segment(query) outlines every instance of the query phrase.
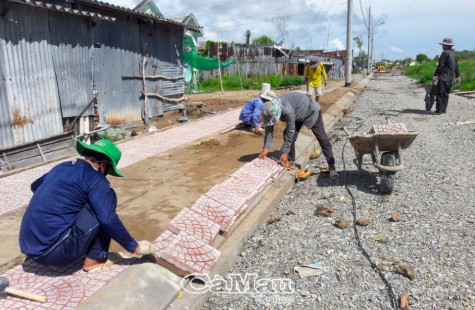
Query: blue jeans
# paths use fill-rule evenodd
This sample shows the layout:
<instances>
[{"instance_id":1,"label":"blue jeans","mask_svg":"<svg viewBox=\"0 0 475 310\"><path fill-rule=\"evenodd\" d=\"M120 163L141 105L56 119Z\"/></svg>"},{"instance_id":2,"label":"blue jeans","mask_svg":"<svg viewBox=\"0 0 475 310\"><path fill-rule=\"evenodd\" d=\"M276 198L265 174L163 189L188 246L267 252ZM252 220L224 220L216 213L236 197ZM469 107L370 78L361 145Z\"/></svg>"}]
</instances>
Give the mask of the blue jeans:
<instances>
[{"instance_id":1,"label":"blue jeans","mask_svg":"<svg viewBox=\"0 0 475 310\"><path fill-rule=\"evenodd\" d=\"M89 204L86 204L83 208L77 215L74 223L68 232L66 232L63 238L50 247L46 254L34 259L39 264L51 266L64 266L69 264L78 259L87 257L95 259L107 258L111 239L101 228L97 219Z\"/></svg>"}]
</instances>

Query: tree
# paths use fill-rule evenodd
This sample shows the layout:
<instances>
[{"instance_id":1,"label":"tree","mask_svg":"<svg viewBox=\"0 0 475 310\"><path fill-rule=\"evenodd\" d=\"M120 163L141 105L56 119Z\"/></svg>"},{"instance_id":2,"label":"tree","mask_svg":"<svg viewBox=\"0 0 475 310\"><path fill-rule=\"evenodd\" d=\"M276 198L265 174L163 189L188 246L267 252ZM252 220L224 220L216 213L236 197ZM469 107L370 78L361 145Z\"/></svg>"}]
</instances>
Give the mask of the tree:
<instances>
[{"instance_id":1,"label":"tree","mask_svg":"<svg viewBox=\"0 0 475 310\"><path fill-rule=\"evenodd\" d=\"M250 30L246 30L244 35L245 37L245 44L248 45L250 44L250 40L251 34Z\"/></svg>"},{"instance_id":2,"label":"tree","mask_svg":"<svg viewBox=\"0 0 475 310\"><path fill-rule=\"evenodd\" d=\"M279 37L280 40L281 38L284 44L287 40L288 34L287 28L288 22L288 16L284 16L273 20L274 24L276 25Z\"/></svg>"},{"instance_id":3,"label":"tree","mask_svg":"<svg viewBox=\"0 0 475 310\"><path fill-rule=\"evenodd\" d=\"M353 39L357 45L359 51L358 55L358 59L361 60L360 57L361 59L361 52L363 44L363 42L359 36L354 37Z\"/></svg>"},{"instance_id":4,"label":"tree","mask_svg":"<svg viewBox=\"0 0 475 310\"><path fill-rule=\"evenodd\" d=\"M417 54L416 57L416 61L419 63L423 63L429 60L428 56L424 54Z\"/></svg>"},{"instance_id":5,"label":"tree","mask_svg":"<svg viewBox=\"0 0 475 310\"><path fill-rule=\"evenodd\" d=\"M263 35L257 38L252 41L252 45L257 46L269 44L273 44L276 42L274 41L265 35Z\"/></svg>"}]
</instances>

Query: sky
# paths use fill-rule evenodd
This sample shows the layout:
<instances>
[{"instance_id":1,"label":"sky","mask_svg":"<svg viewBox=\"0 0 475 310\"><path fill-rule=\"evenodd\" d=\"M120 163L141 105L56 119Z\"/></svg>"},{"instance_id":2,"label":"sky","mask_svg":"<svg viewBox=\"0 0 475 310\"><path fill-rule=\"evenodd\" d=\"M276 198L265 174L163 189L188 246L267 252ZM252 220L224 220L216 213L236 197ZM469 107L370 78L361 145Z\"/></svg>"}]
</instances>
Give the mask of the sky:
<instances>
[{"instance_id":1,"label":"sky","mask_svg":"<svg viewBox=\"0 0 475 310\"><path fill-rule=\"evenodd\" d=\"M321 49L327 51L346 50L348 0L342 0L209 0L202 1L192 0L156 0L154 1L166 18L186 16L193 12L205 35L199 41L214 40L239 43L244 43L246 29L251 31L251 41L260 36L265 35L277 42L283 39L277 24L285 25L286 38L284 43L286 48ZM353 23L352 38L358 36L363 43L362 51L368 51L368 42L369 8L371 8L371 25L373 29L373 51L374 59L402 60L408 57L414 58L419 54L424 54L432 58L440 54L442 50L440 43L446 37L452 38L455 44L454 50L475 50L475 0L469 0L353 0ZM105 2L131 9L135 7L142 0L105 0ZM354 56L358 56L359 52L357 44L352 40Z\"/></svg>"}]
</instances>

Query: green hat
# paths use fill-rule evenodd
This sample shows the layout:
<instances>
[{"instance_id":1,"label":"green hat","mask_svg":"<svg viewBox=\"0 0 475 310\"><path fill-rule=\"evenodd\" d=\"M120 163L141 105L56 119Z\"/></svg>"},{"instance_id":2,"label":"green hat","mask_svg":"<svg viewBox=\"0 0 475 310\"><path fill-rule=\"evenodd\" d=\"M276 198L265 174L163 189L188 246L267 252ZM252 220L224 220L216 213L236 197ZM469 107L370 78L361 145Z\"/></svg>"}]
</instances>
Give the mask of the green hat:
<instances>
[{"instance_id":1,"label":"green hat","mask_svg":"<svg viewBox=\"0 0 475 310\"><path fill-rule=\"evenodd\" d=\"M113 176L123 177L123 175L116 167L121 157L121 152L119 148L114 144L110 141L105 139L101 139L91 145L89 145L81 141L77 140L76 148L78 153L82 155L86 149L103 154L108 158L111 165L113 169L109 174Z\"/></svg>"}]
</instances>

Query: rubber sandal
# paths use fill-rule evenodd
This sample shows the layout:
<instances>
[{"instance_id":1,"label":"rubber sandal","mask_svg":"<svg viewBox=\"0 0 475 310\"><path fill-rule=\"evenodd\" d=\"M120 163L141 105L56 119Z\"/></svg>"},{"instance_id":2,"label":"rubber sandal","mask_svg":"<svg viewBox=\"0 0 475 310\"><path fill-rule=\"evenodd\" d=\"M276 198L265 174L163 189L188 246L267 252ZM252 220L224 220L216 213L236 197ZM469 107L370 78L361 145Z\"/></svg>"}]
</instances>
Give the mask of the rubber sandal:
<instances>
[{"instance_id":1,"label":"rubber sandal","mask_svg":"<svg viewBox=\"0 0 475 310\"><path fill-rule=\"evenodd\" d=\"M339 175L337 171L335 170L331 170L330 173L330 177L332 180L336 180L339 179Z\"/></svg>"},{"instance_id":2,"label":"rubber sandal","mask_svg":"<svg viewBox=\"0 0 475 310\"><path fill-rule=\"evenodd\" d=\"M329 167L327 167L322 169L319 171L322 173L330 173L331 171Z\"/></svg>"},{"instance_id":3,"label":"rubber sandal","mask_svg":"<svg viewBox=\"0 0 475 310\"><path fill-rule=\"evenodd\" d=\"M106 262L91 266L83 269L85 272L92 273L100 271L102 268L116 264L124 260L124 258L121 253L115 252L111 252L108 254L108 258Z\"/></svg>"},{"instance_id":4,"label":"rubber sandal","mask_svg":"<svg viewBox=\"0 0 475 310\"><path fill-rule=\"evenodd\" d=\"M310 160L318 158L321 154L321 152L318 148L313 154L311 154L309 158Z\"/></svg>"}]
</instances>

